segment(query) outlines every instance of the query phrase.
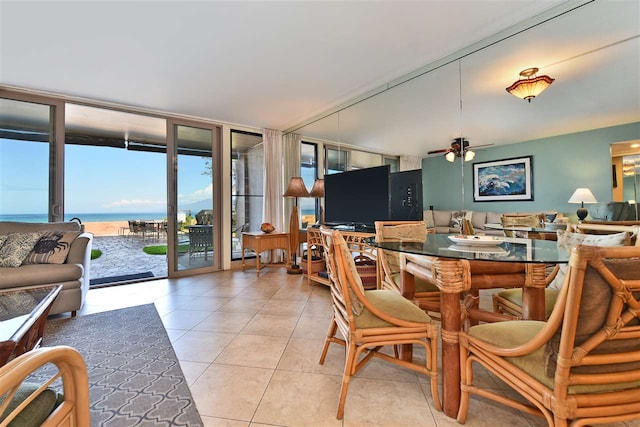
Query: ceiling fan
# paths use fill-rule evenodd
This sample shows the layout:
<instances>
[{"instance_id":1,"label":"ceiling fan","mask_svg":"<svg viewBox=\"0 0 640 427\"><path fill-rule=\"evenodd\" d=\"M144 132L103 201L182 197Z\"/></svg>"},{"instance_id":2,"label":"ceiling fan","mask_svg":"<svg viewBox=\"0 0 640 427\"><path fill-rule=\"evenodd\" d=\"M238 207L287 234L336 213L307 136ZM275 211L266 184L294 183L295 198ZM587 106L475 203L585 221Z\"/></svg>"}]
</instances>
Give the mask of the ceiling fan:
<instances>
[{"instance_id":1,"label":"ceiling fan","mask_svg":"<svg viewBox=\"0 0 640 427\"><path fill-rule=\"evenodd\" d=\"M491 146L494 144L487 144L475 146L469 146L469 141L465 138L455 138L451 143L449 148L430 151L426 154L430 155L435 154L445 153L445 159L450 162L454 162L457 157L462 157L464 154L464 161L471 161L475 156L475 152L471 150L483 147Z\"/></svg>"}]
</instances>

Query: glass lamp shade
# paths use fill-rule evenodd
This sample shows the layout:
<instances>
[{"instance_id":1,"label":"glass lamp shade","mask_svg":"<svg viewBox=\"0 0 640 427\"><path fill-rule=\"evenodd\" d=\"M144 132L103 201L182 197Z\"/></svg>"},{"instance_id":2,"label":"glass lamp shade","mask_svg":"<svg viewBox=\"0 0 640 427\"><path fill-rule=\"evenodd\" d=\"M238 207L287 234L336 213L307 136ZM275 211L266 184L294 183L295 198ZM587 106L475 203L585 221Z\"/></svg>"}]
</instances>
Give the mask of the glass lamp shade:
<instances>
[{"instance_id":1,"label":"glass lamp shade","mask_svg":"<svg viewBox=\"0 0 640 427\"><path fill-rule=\"evenodd\" d=\"M292 177L288 185L286 192L284 193L284 197L310 197L310 196L305 186L303 179L300 177Z\"/></svg>"},{"instance_id":2,"label":"glass lamp shade","mask_svg":"<svg viewBox=\"0 0 640 427\"><path fill-rule=\"evenodd\" d=\"M528 101L529 102L549 87L549 86L556 80L546 75L540 76L535 76L535 74L538 70L538 68L531 68L522 71L520 74L523 78L515 82L510 86L506 88L506 91L517 97Z\"/></svg>"},{"instance_id":3,"label":"glass lamp shade","mask_svg":"<svg viewBox=\"0 0 640 427\"><path fill-rule=\"evenodd\" d=\"M465 153L464 158L465 161L469 161L473 160L475 156L475 152L471 150L467 150Z\"/></svg>"},{"instance_id":4,"label":"glass lamp shade","mask_svg":"<svg viewBox=\"0 0 640 427\"><path fill-rule=\"evenodd\" d=\"M312 188L310 192L309 193L310 196L316 198L320 198L324 197L324 180L322 179L316 179Z\"/></svg>"},{"instance_id":5,"label":"glass lamp shade","mask_svg":"<svg viewBox=\"0 0 640 427\"><path fill-rule=\"evenodd\" d=\"M445 159L450 162L454 162L456 157L456 155L453 151L449 151L445 156Z\"/></svg>"}]
</instances>

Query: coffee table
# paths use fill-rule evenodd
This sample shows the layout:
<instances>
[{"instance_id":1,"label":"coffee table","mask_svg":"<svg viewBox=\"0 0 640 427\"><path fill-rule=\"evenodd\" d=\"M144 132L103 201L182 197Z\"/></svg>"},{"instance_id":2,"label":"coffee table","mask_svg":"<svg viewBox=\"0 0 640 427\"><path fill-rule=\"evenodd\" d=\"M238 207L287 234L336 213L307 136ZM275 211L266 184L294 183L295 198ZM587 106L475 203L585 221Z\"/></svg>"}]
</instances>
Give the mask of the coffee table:
<instances>
[{"instance_id":1,"label":"coffee table","mask_svg":"<svg viewBox=\"0 0 640 427\"><path fill-rule=\"evenodd\" d=\"M62 289L62 285L52 285L26 289L8 290L0 290L0 366L4 365L11 357L17 356L40 346L43 336L45 323L49 312L57 296Z\"/></svg>"}]
</instances>

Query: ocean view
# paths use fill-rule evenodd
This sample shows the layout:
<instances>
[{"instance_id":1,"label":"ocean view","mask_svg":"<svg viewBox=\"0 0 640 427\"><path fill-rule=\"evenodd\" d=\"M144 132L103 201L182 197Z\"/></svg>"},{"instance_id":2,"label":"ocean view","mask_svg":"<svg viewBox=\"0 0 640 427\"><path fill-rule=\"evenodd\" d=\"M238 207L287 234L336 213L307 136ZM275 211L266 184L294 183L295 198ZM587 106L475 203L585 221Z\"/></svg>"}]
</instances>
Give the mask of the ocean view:
<instances>
[{"instance_id":1,"label":"ocean view","mask_svg":"<svg viewBox=\"0 0 640 427\"><path fill-rule=\"evenodd\" d=\"M108 222L134 220L164 220L166 217L166 213L161 212L159 213L97 213L65 214L64 218L66 222L73 218L79 218L83 223L90 222ZM48 222L48 214L16 214L14 215L0 215L0 221L38 222Z\"/></svg>"}]
</instances>

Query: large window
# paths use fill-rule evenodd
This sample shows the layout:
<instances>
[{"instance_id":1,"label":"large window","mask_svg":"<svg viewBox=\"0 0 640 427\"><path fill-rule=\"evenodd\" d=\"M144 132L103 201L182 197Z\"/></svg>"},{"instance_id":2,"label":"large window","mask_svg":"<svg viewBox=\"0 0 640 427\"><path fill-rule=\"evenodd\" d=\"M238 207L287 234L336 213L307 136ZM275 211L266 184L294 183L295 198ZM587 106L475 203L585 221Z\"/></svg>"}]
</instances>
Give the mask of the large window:
<instances>
[{"instance_id":1,"label":"large window","mask_svg":"<svg viewBox=\"0 0 640 427\"><path fill-rule=\"evenodd\" d=\"M259 134L232 130L231 135L231 182L232 204L231 211L232 231L232 260L241 259L241 231L259 231L262 220L263 198L263 180L264 160L263 137Z\"/></svg>"},{"instance_id":2,"label":"large window","mask_svg":"<svg viewBox=\"0 0 640 427\"><path fill-rule=\"evenodd\" d=\"M331 146L325 146L325 173L330 174L347 171L361 169L389 164L391 167L391 172L395 172L399 171L399 158L394 156L386 156L382 154L346 148L338 148Z\"/></svg>"}]
</instances>

